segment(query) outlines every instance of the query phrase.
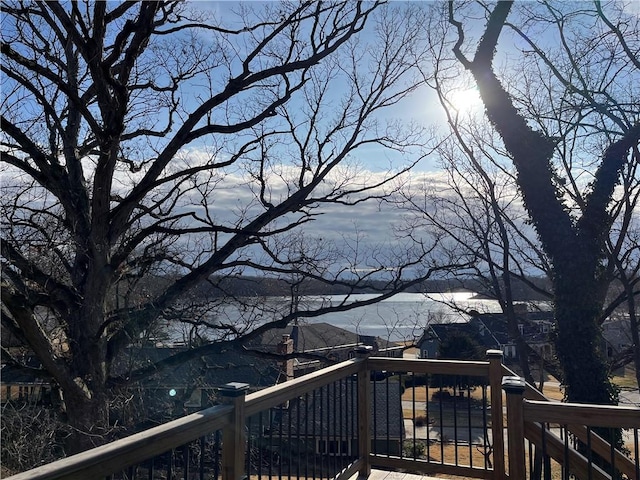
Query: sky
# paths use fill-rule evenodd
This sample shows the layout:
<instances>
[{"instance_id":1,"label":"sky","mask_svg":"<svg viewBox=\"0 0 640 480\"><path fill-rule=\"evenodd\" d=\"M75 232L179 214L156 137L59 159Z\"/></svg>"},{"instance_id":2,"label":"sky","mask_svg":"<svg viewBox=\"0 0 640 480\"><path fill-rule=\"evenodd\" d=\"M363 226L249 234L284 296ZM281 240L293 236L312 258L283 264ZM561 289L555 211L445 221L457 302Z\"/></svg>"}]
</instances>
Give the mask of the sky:
<instances>
[{"instance_id":1,"label":"sky","mask_svg":"<svg viewBox=\"0 0 640 480\"><path fill-rule=\"evenodd\" d=\"M332 206L322 209L325 213L317 217L304 227L305 234L318 238L331 236L339 241L342 236L357 237L368 242L392 242L392 230L405 222L405 215L396 208L377 201L370 201L353 207L343 206ZM426 85L422 85L397 104L385 109L379 120L398 120L407 124L416 123L428 130L439 129L442 134L446 118L435 93ZM369 175L379 179L381 172L389 171L390 165L395 169L399 165L414 161L417 156L401 155L377 146L359 148L352 159L360 165L364 176ZM225 181L226 185L216 197L216 211L234 211L241 205L245 205L251 196L251 192L239 186L244 179L230 175ZM426 181L441 182L444 178L436 154L426 156L413 167L412 172L402 177L416 186ZM452 97L453 105L463 114L481 114L482 106L476 90L472 86L466 87L458 88L459 94ZM209 9L220 19L227 20L233 17L232 11L236 11L238 6L237 2L196 2L197 7ZM335 98L337 102L342 90L350 88L347 84L336 82ZM372 31L365 31L361 36L366 41L375 40ZM263 2L247 2L244 6L263 5ZM273 195L277 198L279 189L274 186ZM197 155L197 146L189 148ZM373 27L373 22L369 21L369 30ZM388 191L393 185L384 188Z\"/></svg>"},{"instance_id":2,"label":"sky","mask_svg":"<svg viewBox=\"0 0 640 480\"><path fill-rule=\"evenodd\" d=\"M378 243L393 242L393 229L402 226L406 219L406 212L402 212L385 202L371 201L352 207L335 205L322 209L323 213L304 227L306 235L316 238L331 238L337 241L358 237L361 241L373 244ZM426 85L422 85L397 104L392 106L376 117L380 125L387 121L400 121L407 125L413 123L425 127L425 136L433 135L430 147L446 134L444 113L433 90ZM247 188L247 178L238 170L230 170L216 189L212 203L211 214L233 221L233 215L252 202L255 192ZM375 146L362 148L355 152L351 159L359 168L359 172L354 179L355 183L362 178L379 179L383 173L415 160L418 156L416 149L401 154ZM450 80L456 85L450 96L453 108L462 116L482 117L482 106L477 91L459 69L452 73ZM412 189L425 183L431 183L437 187L443 184L445 177L436 153L424 156L402 179ZM226 21L232 18L231 13L241 5L250 8L277 4L253 2L193 2L197 8L204 9ZM173 165L178 165L183 161L197 164L212 158L224 160L224 152L211 154L204 145L195 142L184 149ZM327 111L339 112L341 108L335 108L350 85L343 80L346 74L334 65L336 75L342 75L342 81L336 81L327 97ZM182 104L186 111L196 108L202 85L195 82L180 92L184 97ZM280 159L286 167L287 161L277 157L274 162L270 188L274 200L287 193L285 184L276 178ZM139 179L141 175L121 172L114 185L115 193L126 193L127 189ZM508 40L500 43L496 64L503 65L516 55L516 51ZM304 121L304 101L292 100L292 118L297 121ZM194 48L206 47L211 42L205 34L195 38ZM375 41L372 22L362 36L363 43ZM640 2L632 2L627 5L627 11L635 15L640 14ZM374 193L384 197L397 183L378 189ZM327 178L331 183L339 182L342 171L336 171ZM477 36L479 31L477 26L468 29L467 33L470 37ZM421 6L435 5L431 1L406 5ZM89 158L86 164L87 175L91 176L92 168ZM286 153L285 146L273 150L273 154ZM424 72L430 73L432 65L421 65ZM365 61L364 65L375 72L375 65ZM400 2L392 2L392 6L405 5ZM250 101L251 97L243 97L243 101ZM481 16L477 23L482 26ZM468 43L473 44L473 37ZM545 38L538 39L544 43ZM179 54L174 61L179 60Z\"/></svg>"}]
</instances>

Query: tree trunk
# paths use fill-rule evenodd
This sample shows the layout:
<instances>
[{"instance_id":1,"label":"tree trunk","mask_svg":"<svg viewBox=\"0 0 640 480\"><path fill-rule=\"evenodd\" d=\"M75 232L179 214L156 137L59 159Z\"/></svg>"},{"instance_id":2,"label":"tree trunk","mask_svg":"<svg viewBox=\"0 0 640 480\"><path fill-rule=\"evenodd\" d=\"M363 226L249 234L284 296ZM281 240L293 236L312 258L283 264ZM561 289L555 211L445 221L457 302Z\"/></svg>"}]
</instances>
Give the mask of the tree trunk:
<instances>
[{"instance_id":1,"label":"tree trunk","mask_svg":"<svg viewBox=\"0 0 640 480\"><path fill-rule=\"evenodd\" d=\"M100 327L105 321L105 305L107 278L104 274L105 279L101 280L100 288L94 288L85 295L84 303L71 318L72 331L73 335L70 340L70 352L72 356L69 368L69 375L75 385L73 389L64 389L64 402L68 421L74 431L67 443L68 453L74 454L105 443L110 440L107 435L110 426L109 417L110 395L106 386L108 373L106 339L105 335L100 333Z\"/></svg>"},{"instance_id":2,"label":"tree trunk","mask_svg":"<svg viewBox=\"0 0 640 480\"><path fill-rule=\"evenodd\" d=\"M598 321L603 303L599 281L579 267L571 270L566 266L561 271L565 275L557 275L554 280L555 294L555 314L557 325L557 336L556 345L557 353L564 375L563 382L565 389L565 400L569 402L600 404L617 404L618 398L616 390L609 377L603 339ZM621 429L595 428L594 431L617 448L623 447ZM594 462L609 471L606 459L595 458ZM586 451L587 446L579 444L579 450Z\"/></svg>"},{"instance_id":3,"label":"tree trunk","mask_svg":"<svg viewBox=\"0 0 640 480\"><path fill-rule=\"evenodd\" d=\"M611 197L606 187L612 190L618 173L616 167L620 149L625 148L624 144L616 145L616 149L609 148L605 154L616 160L610 168L598 171L601 191L598 195L590 195L580 220L575 222L562 199L561 191L557 189L553 164L555 140L538 131L534 131L516 108L510 96L496 76L492 64L498 40L513 2L499 2L491 13L484 33L478 45L473 61L469 61L460 50L461 40L454 48L454 52L463 65L470 70L477 84L488 118L502 138L518 172L517 181L523 196L523 201L542 244L553 265L555 313L557 330L557 352L563 372L563 382L566 388L566 400L585 403L609 404L617 402L615 392L608 376L607 365L601 353L602 339L597 321L602 309L604 298L598 274L603 254L605 237L608 232L606 206ZM462 25L450 20L460 31Z\"/></svg>"},{"instance_id":4,"label":"tree trunk","mask_svg":"<svg viewBox=\"0 0 640 480\"><path fill-rule=\"evenodd\" d=\"M518 328L518 318L515 311L513 303L513 299L509 289L509 299L505 306L507 318L507 323L508 333L511 338L515 340L518 363L525 380L532 385L535 385L535 380L532 375L529 363L528 347Z\"/></svg>"},{"instance_id":5,"label":"tree trunk","mask_svg":"<svg viewBox=\"0 0 640 480\"><path fill-rule=\"evenodd\" d=\"M72 427L74 431L66 441L65 447L67 455L72 455L95 447L103 444L110 440L109 435L109 400L105 391L101 392L91 392L91 397L75 394L70 394L66 393L64 400L68 424Z\"/></svg>"},{"instance_id":6,"label":"tree trunk","mask_svg":"<svg viewBox=\"0 0 640 480\"><path fill-rule=\"evenodd\" d=\"M640 388L640 328L635 311L631 312L630 310L630 326L633 344L632 346L633 350L634 365L635 369L636 380L638 388Z\"/></svg>"},{"instance_id":7,"label":"tree trunk","mask_svg":"<svg viewBox=\"0 0 640 480\"><path fill-rule=\"evenodd\" d=\"M557 354L564 373L563 383L566 389L566 401L573 402L603 404L610 404L615 403L615 395L613 387L608 377L607 363L602 350L602 338L597 321L599 314L599 309L588 296L588 292L568 291L561 285L557 285L555 300L555 313L557 325Z\"/></svg>"}]
</instances>

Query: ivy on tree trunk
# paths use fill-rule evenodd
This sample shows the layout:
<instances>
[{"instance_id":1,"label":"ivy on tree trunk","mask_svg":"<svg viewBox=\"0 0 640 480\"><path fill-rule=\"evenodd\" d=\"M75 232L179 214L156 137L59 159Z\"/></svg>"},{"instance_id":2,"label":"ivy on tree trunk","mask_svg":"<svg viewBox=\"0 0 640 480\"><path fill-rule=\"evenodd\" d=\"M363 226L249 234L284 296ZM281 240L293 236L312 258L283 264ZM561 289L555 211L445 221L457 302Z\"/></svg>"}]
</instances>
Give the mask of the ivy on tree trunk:
<instances>
[{"instance_id":1,"label":"ivy on tree trunk","mask_svg":"<svg viewBox=\"0 0 640 480\"><path fill-rule=\"evenodd\" d=\"M554 293L554 307L557 330L557 353L562 369L567 401L606 404L616 403L617 395L609 377L598 320L601 316L606 288L602 272L602 263L606 253L606 240L613 220L607 210L630 150L640 140L640 123L628 128L622 136L608 146L601 158L580 216L577 220L570 213L556 184L553 163L555 141L542 132L532 129L515 107L510 96L494 72L493 61L499 37L512 7L512 2L499 2L490 13L484 33L471 61L460 51L464 40L463 24L454 19L452 2L449 7L449 22L457 29L458 37L454 52L459 62L470 71L477 85L489 120L501 137L517 171L517 182L532 223L551 262Z\"/></svg>"}]
</instances>

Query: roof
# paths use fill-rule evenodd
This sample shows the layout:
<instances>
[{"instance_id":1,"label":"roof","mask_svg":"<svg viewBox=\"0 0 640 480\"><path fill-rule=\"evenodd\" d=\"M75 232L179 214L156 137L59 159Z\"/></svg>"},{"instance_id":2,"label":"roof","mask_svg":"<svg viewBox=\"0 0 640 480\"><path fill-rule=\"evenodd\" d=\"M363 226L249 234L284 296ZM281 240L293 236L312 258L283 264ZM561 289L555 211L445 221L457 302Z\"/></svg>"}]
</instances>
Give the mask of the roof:
<instances>
[{"instance_id":1,"label":"roof","mask_svg":"<svg viewBox=\"0 0 640 480\"><path fill-rule=\"evenodd\" d=\"M480 345L489 349L498 347L500 343L489 331L482 332L476 323L470 322L460 322L456 323L429 324L423 335L418 342L418 345L435 338L440 342L444 341L448 336L454 333L458 333L465 334L477 341Z\"/></svg>"},{"instance_id":2,"label":"roof","mask_svg":"<svg viewBox=\"0 0 640 480\"><path fill-rule=\"evenodd\" d=\"M247 344L247 347L275 353L277 345L281 342L283 335L289 335L294 342L294 352L316 352L320 351L329 352L333 350L352 348L360 344L371 345L376 344L380 349L393 348L396 344L377 337L361 335L324 322L316 323L293 325L277 329L271 329Z\"/></svg>"},{"instance_id":3,"label":"roof","mask_svg":"<svg viewBox=\"0 0 640 480\"><path fill-rule=\"evenodd\" d=\"M280 369L280 363L274 360L259 358L233 350L229 350L222 353L201 356L182 364L167 368L141 381L142 385L147 388L160 388L171 387L175 388L194 387L216 387L231 382L248 383L251 387L258 388L275 385ZM114 368L114 374L125 374L128 370L153 364L158 361L185 350L187 347L150 347L130 347L118 360L117 364Z\"/></svg>"},{"instance_id":4,"label":"roof","mask_svg":"<svg viewBox=\"0 0 640 480\"><path fill-rule=\"evenodd\" d=\"M422 348L423 343L435 340L441 343L452 334L463 334L467 335L477 342L486 349L499 348L501 344L499 340L494 336L489 329L478 329L478 322L470 322L444 323L435 323L428 326L418 342L418 346Z\"/></svg>"},{"instance_id":5,"label":"roof","mask_svg":"<svg viewBox=\"0 0 640 480\"><path fill-rule=\"evenodd\" d=\"M551 326L553 323L553 312L549 311L535 311L523 313L518 315L518 323L525 341L529 343L544 341L548 341L548 330L543 329L545 325ZM478 324L479 322L487 328L494 336L500 344L504 345L513 343L512 337L508 332L508 323L507 316L502 313L478 313L471 318L470 322Z\"/></svg>"},{"instance_id":6,"label":"roof","mask_svg":"<svg viewBox=\"0 0 640 480\"><path fill-rule=\"evenodd\" d=\"M18 366L3 364L0 370L0 381L2 384L17 385L36 385L46 383L49 381L45 379L47 374L40 374L35 370L26 369Z\"/></svg>"},{"instance_id":7,"label":"roof","mask_svg":"<svg viewBox=\"0 0 640 480\"><path fill-rule=\"evenodd\" d=\"M261 388L274 385L281 370L281 363L276 360L257 357L229 349L223 353L197 357L192 360L163 370L140 381L141 386L148 389L161 388L217 387L230 382L248 383L252 388ZM172 355L186 350L186 347L131 346L119 355L112 365L111 374L126 376L128 372L153 364ZM32 369L5 364L0 371L0 381L4 384L35 384L48 383L48 374L38 372L40 365L35 356L31 355L25 358L26 366Z\"/></svg>"}]
</instances>

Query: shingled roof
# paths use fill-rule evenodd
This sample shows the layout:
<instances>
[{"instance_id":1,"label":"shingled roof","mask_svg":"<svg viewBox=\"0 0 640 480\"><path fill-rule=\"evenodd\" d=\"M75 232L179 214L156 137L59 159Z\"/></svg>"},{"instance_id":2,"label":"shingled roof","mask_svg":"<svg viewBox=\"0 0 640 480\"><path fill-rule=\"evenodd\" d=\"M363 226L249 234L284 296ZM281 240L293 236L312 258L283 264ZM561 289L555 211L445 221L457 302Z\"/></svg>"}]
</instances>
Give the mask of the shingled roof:
<instances>
[{"instance_id":1,"label":"shingled roof","mask_svg":"<svg viewBox=\"0 0 640 480\"><path fill-rule=\"evenodd\" d=\"M382 350L397 347L395 343L376 337L361 335L324 322L292 325L279 329L272 329L247 344L248 348L270 352L276 352L278 344L284 335L289 335L294 342L294 352L328 352L341 349L350 349L362 344L374 346Z\"/></svg>"},{"instance_id":2,"label":"shingled roof","mask_svg":"<svg viewBox=\"0 0 640 480\"><path fill-rule=\"evenodd\" d=\"M216 387L231 382L237 382L248 383L252 387L261 388L275 384L282 366L277 361L263 358L258 358L230 349L222 353L198 357L188 362L165 369L143 380L142 384L147 388L159 388ZM150 346L146 347L131 347L118 361L116 368L116 373L125 376L129 368L150 365L186 349L186 347L161 347Z\"/></svg>"}]
</instances>

